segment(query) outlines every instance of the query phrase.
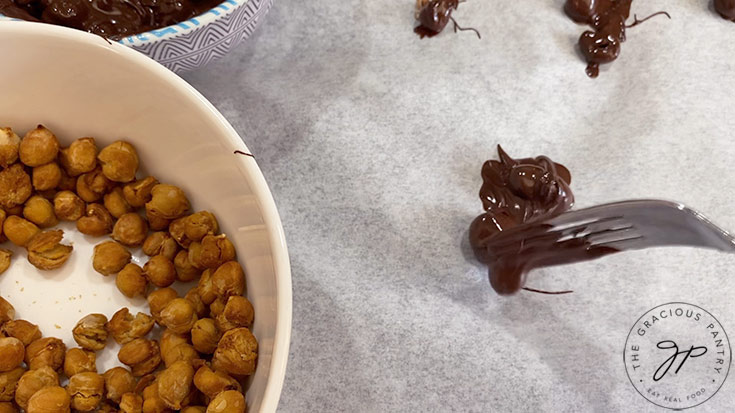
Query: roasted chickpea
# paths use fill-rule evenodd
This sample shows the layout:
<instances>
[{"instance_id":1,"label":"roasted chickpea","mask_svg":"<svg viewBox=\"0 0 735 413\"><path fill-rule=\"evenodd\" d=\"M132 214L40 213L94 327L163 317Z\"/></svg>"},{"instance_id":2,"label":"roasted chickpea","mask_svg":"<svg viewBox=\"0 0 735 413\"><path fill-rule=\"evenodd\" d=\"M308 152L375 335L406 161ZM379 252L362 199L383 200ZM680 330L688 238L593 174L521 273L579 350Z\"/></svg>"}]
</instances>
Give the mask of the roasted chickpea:
<instances>
[{"instance_id":1,"label":"roasted chickpea","mask_svg":"<svg viewBox=\"0 0 735 413\"><path fill-rule=\"evenodd\" d=\"M154 285L161 288L170 286L176 279L176 271L173 262L161 254L156 256L151 257L147 263L143 267L144 274L148 280L150 282Z\"/></svg>"},{"instance_id":2,"label":"roasted chickpea","mask_svg":"<svg viewBox=\"0 0 735 413\"><path fill-rule=\"evenodd\" d=\"M176 276L177 280L184 282L188 282L192 281L196 279L200 276L200 270L193 266L189 258L189 253L184 250L180 250L177 254L174 260L174 265L176 272Z\"/></svg>"},{"instance_id":3,"label":"roasted chickpea","mask_svg":"<svg viewBox=\"0 0 735 413\"><path fill-rule=\"evenodd\" d=\"M209 305L216 299L217 295L214 286L212 282L212 271L209 269L203 271L201 275L197 286L199 295L202 301L205 305Z\"/></svg>"},{"instance_id":4,"label":"roasted chickpea","mask_svg":"<svg viewBox=\"0 0 735 413\"><path fill-rule=\"evenodd\" d=\"M176 410L180 410L183 402L190 392L194 374L194 370L192 366L185 361L177 361L161 372L157 379L159 396L168 407Z\"/></svg>"},{"instance_id":5,"label":"roasted chickpea","mask_svg":"<svg viewBox=\"0 0 735 413\"><path fill-rule=\"evenodd\" d=\"M168 329L164 329L161 335L160 344L160 349L162 354L169 353L176 347L180 345L187 345L189 342L189 336L187 335L177 334Z\"/></svg>"},{"instance_id":6,"label":"roasted chickpea","mask_svg":"<svg viewBox=\"0 0 735 413\"><path fill-rule=\"evenodd\" d=\"M50 201L40 196L36 195L29 198L26 202L23 210L23 214L26 219L32 222L41 228L47 228L52 227L58 224L58 220L54 212L54 206Z\"/></svg>"},{"instance_id":7,"label":"roasted chickpea","mask_svg":"<svg viewBox=\"0 0 735 413\"><path fill-rule=\"evenodd\" d=\"M181 217L189 210L190 204L183 190L173 185L159 184L152 188L151 193L152 197L150 201L145 204L146 210L157 216L163 218L172 220Z\"/></svg>"},{"instance_id":8,"label":"roasted chickpea","mask_svg":"<svg viewBox=\"0 0 735 413\"><path fill-rule=\"evenodd\" d=\"M169 287L165 288L158 289L150 293L147 298L148 303L151 314L155 320L160 322L160 313L166 306L169 302L178 297L177 292L173 289Z\"/></svg>"},{"instance_id":9,"label":"roasted chickpea","mask_svg":"<svg viewBox=\"0 0 735 413\"><path fill-rule=\"evenodd\" d=\"M183 361L193 366L196 360L200 360L200 356L190 344L186 343L182 343L170 349L166 352L160 352L165 366L170 366L176 362Z\"/></svg>"},{"instance_id":10,"label":"roasted chickpea","mask_svg":"<svg viewBox=\"0 0 735 413\"><path fill-rule=\"evenodd\" d=\"M16 386L18 382L25 372L25 368L21 367L18 367L10 371L0 373L0 401L4 402L8 402L13 401L15 396Z\"/></svg>"},{"instance_id":11,"label":"roasted chickpea","mask_svg":"<svg viewBox=\"0 0 735 413\"><path fill-rule=\"evenodd\" d=\"M47 164L39 166L33 168L32 173L32 186L38 191L44 191L53 189L57 187L61 181L62 176L60 168L56 162L52 162Z\"/></svg>"},{"instance_id":12,"label":"roasted chickpea","mask_svg":"<svg viewBox=\"0 0 735 413\"><path fill-rule=\"evenodd\" d=\"M210 402L205 413L244 413L246 409L246 405L244 397L240 391L232 390L228 390L220 393L214 398Z\"/></svg>"},{"instance_id":13,"label":"roasted chickpea","mask_svg":"<svg viewBox=\"0 0 735 413\"><path fill-rule=\"evenodd\" d=\"M44 366L48 366L54 370L58 370L62 367L66 351L66 347L60 339L52 337L45 337L34 341L26 347L25 356L25 362L31 370L39 369Z\"/></svg>"},{"instance_id":14,"label":"roasted chickpea","mask_svg":"<svg viewBox=\"0 0 735 413\"><path fill-rule=\"evenodd\" d=\"M212 283L217 296L225 298L232 296L237 296L242 295L245 289L245 280L242 268L238 262L234 261L230 261L220 265L212 275Z\"/></svg>"},{"instance_id":15,"label":"roasted chickpea","mask_svg":"<svg viewBox=\"0 0 735 413\"><path fill-rule=\"evenodd\" d=\"M60 191L76 191L76 178L69 176L62 168L61 174L61 178L57 188Z\"/></svg>"},{"instance_id":16,"label":"roasted chickpea","mask_svg":"<svg viewBox=\"0 0 735 413\"><path fill-rule=\"evenodd\" d=\"M0 128L0 168L6 168L18 160L18 152L21 141L19 136L9 127Z\"/></svg>"},{"instance_id":17,"label":"roasted chickpea","mask_svg":"<svg viewBox=\"0 0 735 413\"><path fill-rule=\"evenodd\" d=\"M216 320L219 331L226 331L240 327L252 327L254 316L254 310L250 301L245 296L230 296L227 301L223 312L217 316Z\"/></svg>"},{"instance_id":18,"label":"roasted chickpea","mask_svg":"<svg viewBox=\"0 0 735 413\"><path fill-rule=\"evenodd\" d=\"M139 164L139 159L136 150L130 143L123 141L116 141L101 150L97 158L99 162L102 166L103 172L108 179L117 182L130 182L134 180Z\"/></svg>"},{"instance_id":19,"label":"roasted chickpea","mask_svg":"<svg viewBox=\"0 0 735 413\"><path fill-rule=\"evenodd\" d=\"M158 393L158 384L156 381L144 389L143 394L143 413L167 413L173 411L167 407L167 406L160 397Z\"/></svg>"},{"instance_id":20,"label":"roasted chickpea","mask_svg":"<svg viewBox=\"0 0 735 413\"><path fill-rule=\"evenodd\" d=\"M91 172L97 165L97 147L94 138L88 137L75 140L68 148L61 149L59 156L60 163L64 168L69 176L75 177L85 173Z\"/></svg>"},{"instance_id":21,"label":"roasted chickpea","mask_svg":"<svg viewBox=\"0 0 735 413\"><path fill-rule=\"evenodd\" d=\"M202 406L186 406L179 412L184 413L205 413L206 411L206 407Z\"/></svg>"},{"instance_id":22,"label":"roasted chickpea","mask_svg":"<svg viewBox=\"0 0 735 413\"><path fill-rule=\"evenodd\" d=\"M17 383L14 398L15 402L23 409L27 411L29 399L42 388L57 386L59 385L59 378L57 373L49 366L44 366L37 369L26 371L20 378Z\"/></svg>"},{"instance_id":23,"label":"roasted chickpea","mask_svg":"<svg viewBox=\"0 0 735 413\"><path fill-rule=\"evenodd\" d=\"M119 344L125 344L142 337L148 334L154 328L154 321L152 317L139 311L135 317L130 313L128 308L124 307L116 312L107 324L108 331Z\"/></svg>"},{"instance_id":24,"label":"roasted chickpea","mask_svg":"<svg viewBox=\"0 0 735 413\"><path fill-rule=\"evenodd\" d=\"M10 241L16 245L25 247L34 236L40 232L40 230L36 225L29 221L20 217L13 215L6 218L3 224L3 233Z\"/></svg>"},{"instance_id":25,"label":"roasted chickpea","mask_svg":"<svg viewBox=\"0 0 735 413\"><path fill-rule=\"evenodd\" d=\"M196 312L192 303L184 298L176 298L169 302L160 314L161 324L169 329L173 332L179 334L184 334L189 332L194 324L197 320Z\"/></svg>"},{"instance_id":26,"label":"roasted chickpea","mask_svg":"<svg viewBox=\"0 0 735 413\"><path fill-rule=\"evenodd\" d=\"M133 298L139 296L144 297L146 293L148 282L143 273L143 269L135 263L129 263L116 275L116 286L126 297Z\"/></svg>"},{"instance_id":27,"label":"roasted chickpea","mask_svg":"<svg viewBox=\"0 0 735 413\"><path fill-rule=\"evenodd\" d=\"M254 373L257 359L258 344L256 339L250 331L246 328L237 328L225 332L216 349L214 355L213 364L216 369L220 368L232 375L249 375Z\"/></svg>"},{"instance_id":28,"label":"roasted chickpea","mask_svg":"<svg viewBox=\"0 0 735 413\"><path fill-rule=\"evenodd\" d=\"M193 266L200 269L211 268L213 269L218 267L222 264L235 259L235 251L234 246L224 234L220 235L207 235L202 239L201 243L197 242L192 242L189 248L189 260Z\"/></svg>"},{"instance_id":29,"label":"roasted chickpea","mask_svg":"<svg viewBox=\"0 0 735 413\"><path fill-rule=\"evenodd\" d=\"M114 402L120 404L124 394L135 392L136 382L134 375L128 370L121 367L115 367L104 372L105 388L105 397Z\"/></svg>"},{"instance_id":30,"label":"roasted chickpea","mask_svg":"<svg viewBox=\"0 0 735 413\"><path fill-rule=\"evenodd\" d=\"M150 230L155 231L159 231L166 230L169 226L171 221L146 211L146 218L148 222Z\"/></svg>"},{"instance_id":31,"label":"roasted chickpea","mask_svg":"<svg viewBox=\"0 0 735 413\"><path fill-rule=\"evenodd\" d=\"M32 237L26 246L28 259L30 263L40 270L52 270L61 267L70 257L73 250L73 246L61 244L63 237L63 230L48 230L50 231L40 232Z\"/></svg>"},{"instance_id":32,"label":"roasted chickpea","mask_svg":"<svg viewBox=\"0 0 735 413\"><path fill-rule=\"evenodd\" d=\"M215 321L210 318L202 318L197 321L192 328L191 333L191 340L194 347L198 352L206 354L213 354L221 337L221 333L217 327Z\"/></svg>"},{"instance_id":33,"label":"roasted chickpea","mask_svg":"<svg viewBox=\"0 0 735 413\"><path fill-rule=\"evenodd\" d=\"M119 405L121 413L142 413L143 399L140 395L130 392L122 395Z\"/></svg>"},{"instance_id":34,"label":"roasted chickpea","mask_svg":"<svg viewBox=\"0 0 735 413\"><path fill-rule=\"evenodd\" d=\"M36 129L29 131L20 142L19 151L19 157L22 163L30 167L34 167L46 164L53 161L57 156L59 149L59 142L55 135L50 130L39 124Z\"/></svg>"},{"instance_id":35,"label":"roasted chickpea","mask_svg":"<svg viewBox=\"0 0 735 413\"><path fill-rule=\"evenodd\" d=\"M63 369L64 373L67 377L71 377L79 373L88 372L97 372L96 363L96 355L94 352L78 348L71 348L66 352Z\"/></svg>"},{"instance_id":36,"label":"roasted chickpea","mask_svg":"<svg viewBox=\"0 0 735 413\"><path fill-rule=\"evenodd\" d=\"M19 339L11 337L0 338L0 372L5 372L13 370L18 367L23 363L25 351L25 348L23 344Z\"/></svg>"},{"instance_id":37,"label":"roasted chickpea","mask_svg":"<svg viewBox=\"0 0 735 413\"><path fill-rule=\"evenodd\" d=\"M84 201L71 191L66 191L66 190L57 193L54 197L54 212L58 219L69 221L76 221L84 215L85 211L85 205Z\"/></svg>"},{"instance_id":38,"label":"roasted chickpea","mask_svg":"<svg viewBox=\"0 0 735 413\"><path fill-rule=\"evenodd\" d=\"M105 194L114 188L114 183L109 180L104 176L100 167L98 167L90 172L82 174L77 178L76 185L76 192L84 201L90 203L99 201L103 196Z\"/></svg>"},{"instance_id":39,"label":"roasted chickpea","mask_svg":"<svg viewBox=\"0 0 735 413\"><path fill-rule=\"evenodd\" d=\"M105 390L105 381L101 374L94 372L83 372L70 377L67 389L68 394L71 398L71 407L76 410L81 411L92 411L100 404L103 399Z\"/></svg>"},{"instance_id":40,"label":"roasted chickpea","mask_svg":"<svg viewBox=\"0 0 735 413\"><path fill-rule=\"evenodd\" d=\"M0 296L0 324L5 323L9 321L14 319L15 315L15 311L13 306L6 300Z\"/></svg>"},{"instance_id":41,"label":"roasted chickpea","mask_svg":"<svg viewBox=\"0 0 735 413\"><path fill-rule=\"evenodd\" d=\"M131 261L131 254L124 246L117 242L113 241L106 241L95 246L93 254L93 268L101 274L106 276L118 273Z\"/></svg>"},{"instance_id":42,"label":"roasted chickpea","mask_svg":"<svg viewBox=\"0 0 735 413\"><path fill-rule=\"evenodd\" d=\"M69 395L63 387L56 386L52 387L45 387L37 391L30 399L28 403L27 413L69 413L71 400Z\"/></svg>"},{"instance_id":43,"label":"roasted chickpea","mask_svg":"<svg viewBox=\"0 0 735 413\"><path fill-rule=\"evenodd\" d=\"M159 347L156 341L143 338L138 338L122 346L118 354L118 359L124 364L130 367L134 376L142 376L153 372L161 362Z\"/></svg>"},{"instance_id":44,"label":"roasted chickpea","mask_svg":"<svg viewBox=\"0 0 735 413\"><path fill-rule=\"evenodd\" d=\"M9 250L0 248L0 274L4 273L9 267L11 262L11 258L13 253Z\"/></svg>"},{"instance_id":45,"label":"roasted chickpea","mask_svg":"<svg viewBox=\"0 0 735 413\"><path fill-rule=\"evenodd\" d=\"M229 390L234 390L241 391L242 389L238 381L222 371L214 371L206 365L199 367L194 376L193 381L196 388L204 394L210 400L217 396L221 392Z\"/></svg>"},{"instance_id":46,"label":"roasted chickpea","mask_svg":"<svg viewBox=\"0 0 735 413\"><path fill-rule=\"evenodd\" d=\"M210 305L210 316L216 319L219 316L223 313L226 303L226 298L221 297L217 297Z\"/></svg>"},{"instance_id":47,"label":"roasted chickpea","mask_svg":"<svg viewBox=\"0 0 735 413\"><path fill-rule=\"evenodd\" d=\"M103 399L96 409L93 411L96 413L119 413L118 406L117 406L111 402Z\"/></svg>"},{"instance_id":48,"label":"roasted chickpea","mask_svg":"<svg viewBox=\"0 0 735 413\"><path fill-rule=\"evenodd\" d=\"M169 233L161 231L150 233L145 240L142 247L144 253L149 256L162 255L173 261L178 250L178 246L176 242Z\"/></svg>"},{"instance_id":49,"label":"roasted chickpea","mask_svg":"<svg viewBox=\"0 0 735 413\"><path fill-rule=\"evenodd\" d=\"M123 187L123 194L129 205L135 208L143 207L146 203L150 201L152 197L151 192L154 186L158 185L158 181L152 175L145 178L128 184Z\"/></svg>"},{"instance_id":50,"label":"roasted chickpea","mask_svg":"<svg viewBox=\"0 0 735 413\"><path fill-rule=\"evenodd\" d=\"M112 191L108 193L103 196L104 205L113 217L118 218L128 213L133 212L133 208L128 204L123 195L122 189L119 187L115 187Z\"/></svg>"},{"instance_id":51,"label":"roasted chickpea","mask_svg":"<svg viewBox=\"0 0 735 413\"><path fill-rule=\"evenodd\" d=\"M210 234L214 235L218 233L219 229L218 223L214 215L208 211L199 211L189 216L185 223L185 233L186 237L193 241L199 241L205 236Z\"/></svg>"},{"instance_id":52,"label":"roasted chickpea","mask_svg":"<svg viewBox=\"0 0 735 413\"><path fill-rule=\"evenodd\" d=\"M207 313L207 308L202 301L199 295L198 291L198 287L192 287L186 294L184 298L190 301L193 305L198 318L206 317Z\"/></svg>"},{"instance_id":53,"label":"roasted chickpea","mask_svg":"<svg viewBox=\"0 0 735 413\"><path fill-rule=\"evenodd\" d=\"M102 314L94 313L86 316L81 319L72 330L74 339L82 348L93 351L98 351L103 349L106 345L108 337L108 332L106 326L108 320L106 316Z\"/></svg>"},{"instance_id":54,"label":"roasted chickpea","mask_svg":"<svg viewBox=\"0 0 735 413\"><path fill-rule=\"evenodd\" d=\"M192 240L187 237L185 233L186 222L189 216L185 216L174 220L169 224L168 229L169 233L178 244L185 249L188 249L192 241Z\"/></svg>"},{"instance_id":55,"label":"roasted chickpea","mask_svg":"<svg viewBox=\"0 0 735 413\"><path fill-rule=\"evenodd\" d=\"M0 329L0 331L8 337L13 337L19 339L23 344L25 346L38 339L42 336L38 326L25 320L20 319L18 320L11 320L4 323Z\"/></svg>"},{"instance_id":56,"label":"roasted chickpea","mask_svg":"<svg viewBox=\"0 0 735 413\"><path fill-rule=\"evenodd\" d=\"M31 195L32 189L31 178L24 170L23 166L19 164L14 164L0 171L0 208L7 210L23 204Z\"/></svg>"},{"instance_id":57,"label":"roasted chickpea","mask_svg":"<svg viewBox=\"0 0 735 413\"><path fill-rule=\"evenodd\" d=\"M127 213L120 217L113 227L112 238L126 246L133 247L142 245L148 233L148 227L146 221L141 216L136 213Z\"/></svg>"},{"instance_id":58,"label":"roasted chickpea","mask_svg":"<svg viewBox=\"0 0 735 413\"><path fill-rule=\"evenodd\" d=\"M93 203L86 206L85 215L78 220L76 224L77 228L81 233L92 236L101 236L111 233L113 226L113 219L109 212L100 204Z\"/></svg>"},{"instance_id":59,"label":"roasted chickpea","mask_svg":"<svg viewBox=\"0 0 735 413\"><path fill-rule=\"evenodd\" d=\"M3 402L0 402L0 413L18 413L18 410L14 403L7 401Z\"/></svg>"}]
</instances>

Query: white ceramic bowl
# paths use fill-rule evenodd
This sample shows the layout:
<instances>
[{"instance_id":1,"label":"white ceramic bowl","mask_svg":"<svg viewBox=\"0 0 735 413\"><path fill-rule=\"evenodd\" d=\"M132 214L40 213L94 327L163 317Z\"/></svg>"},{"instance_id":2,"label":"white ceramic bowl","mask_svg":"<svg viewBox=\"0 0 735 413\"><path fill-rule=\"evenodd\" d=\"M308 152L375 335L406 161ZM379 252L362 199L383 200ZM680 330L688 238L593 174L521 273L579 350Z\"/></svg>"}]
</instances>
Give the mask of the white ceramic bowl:
<instances>
[{"instance_id":1,"label":"white ceramic bowl","mask_svg":"<svg viewBox=\"0 0 735 413\"><path fill-rule=\"evenodd\" d=\"M180 73L201 67L229 53L243 40L251 36L271 7L274 0L224 0L221 4L200 15L180 23L121 39L119 43L129 46L147 55L175 72ZM0 14L0 20L15 20Z\"/></svg>"},{"instance_id":2,"label":"white ceramic bowl","mask_svg":"<svg viewBox=\"0 0 735 413\"><path fill-rule=\"evenodd\" d=\"M284 378L289 346L292 304L290 266L281 224L273 199L254 158L234 154L234 150L249 152L235 130L205 98L180 78L145 56L118 44L109 44L99 37L71 29L23 22L0 23L0 51L6 58L0 68L0 124L11 126L21 135L40 122L54 131L64 144L83 136L95 136L100 147L121 138L131 142L138 148L144 172L155 176L161 181L181 186L188 194L195 210L212 210L219 219L222 229L233 241L247 277L247 295L254 305L256 315L253 331L260 344L257 371L250 380L247 398L252 412L272 412L276 410ZM92 312L105 313L108 317L123 306L148 311L144 300L131 301L116 290L113 277L103 277L91 268L92 246L104 239L84 236L66 224L66 237L75 247L72 257L60 270L41 272L28 264L23 251L16 250L10 269L0 277L0 293L16 306L17 316L39 324L44 335L61 337L69 347L75 346L70 330L82 316ZM111 339L97 363L101 371L116 364L117 349Z\"/></svg>"}]
</instances>

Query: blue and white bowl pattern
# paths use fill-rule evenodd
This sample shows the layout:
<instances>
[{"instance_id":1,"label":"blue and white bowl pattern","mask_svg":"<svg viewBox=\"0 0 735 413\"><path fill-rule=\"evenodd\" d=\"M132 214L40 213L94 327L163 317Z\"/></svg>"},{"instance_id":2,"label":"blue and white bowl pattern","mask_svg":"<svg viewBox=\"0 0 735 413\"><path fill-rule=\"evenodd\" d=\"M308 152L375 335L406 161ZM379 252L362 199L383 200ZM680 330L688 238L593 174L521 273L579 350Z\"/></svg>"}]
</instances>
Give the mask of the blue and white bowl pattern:
<instances>
[{"instance_id":1,"label":"blue and white bowl pattern","mask_svg":"<svg viewBox=\"0 0 735 413\"><path fill-rule=\"evenodd\" d=\"M176 73L180 73L201 67L227 54L243 40L250 37L272 5L273 0L224 0L224 2L200 15L180 23L163 28L123 38L119 42L149 56ZM0 20L17 20L0 15Z\"/></svg>"}]
</instances>

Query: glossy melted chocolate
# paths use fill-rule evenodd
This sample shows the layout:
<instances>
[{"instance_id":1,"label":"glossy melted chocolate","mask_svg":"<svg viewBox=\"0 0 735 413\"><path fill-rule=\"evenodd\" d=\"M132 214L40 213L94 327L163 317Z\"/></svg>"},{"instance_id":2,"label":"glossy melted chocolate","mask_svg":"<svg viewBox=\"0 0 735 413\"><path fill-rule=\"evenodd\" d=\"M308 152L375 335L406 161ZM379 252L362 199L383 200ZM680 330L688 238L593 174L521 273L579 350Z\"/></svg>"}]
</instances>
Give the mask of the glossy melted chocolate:
<instances>
[{"instance_id":1,"label":"glossy melted chocolate","mask_svg":"<svg viewBox=\"0 0 735 413\"><path fill-rule=\"evenodd\" d=\"M118 39L184 21L200 14L216 6L223 0L0 0L0 13L13 17L31 21L40 21L80 29L112 39Z\"/></svg>"}]
</instances>

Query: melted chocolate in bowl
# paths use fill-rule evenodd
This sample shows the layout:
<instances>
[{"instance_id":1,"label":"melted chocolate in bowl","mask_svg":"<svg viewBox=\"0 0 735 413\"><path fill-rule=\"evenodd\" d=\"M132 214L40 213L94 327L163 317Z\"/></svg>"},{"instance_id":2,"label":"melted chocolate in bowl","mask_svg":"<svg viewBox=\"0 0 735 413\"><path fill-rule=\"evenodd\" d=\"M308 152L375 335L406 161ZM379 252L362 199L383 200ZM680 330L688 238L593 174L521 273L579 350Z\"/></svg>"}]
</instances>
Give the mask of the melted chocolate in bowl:
<instances>
[{"instance_id":1,"label":"melted chocolate in bowl","mask_svg":"<svg viewBox=\"0 0 735 413\"><path fill-rule=\"evenodd\" d=\"M116 39L181 22L200 14L218 5L223 0L0 0L0 13L12 17L32 21L38 21L60 25L83 30L112 39Z\"/></svg>"}]
</instances>

